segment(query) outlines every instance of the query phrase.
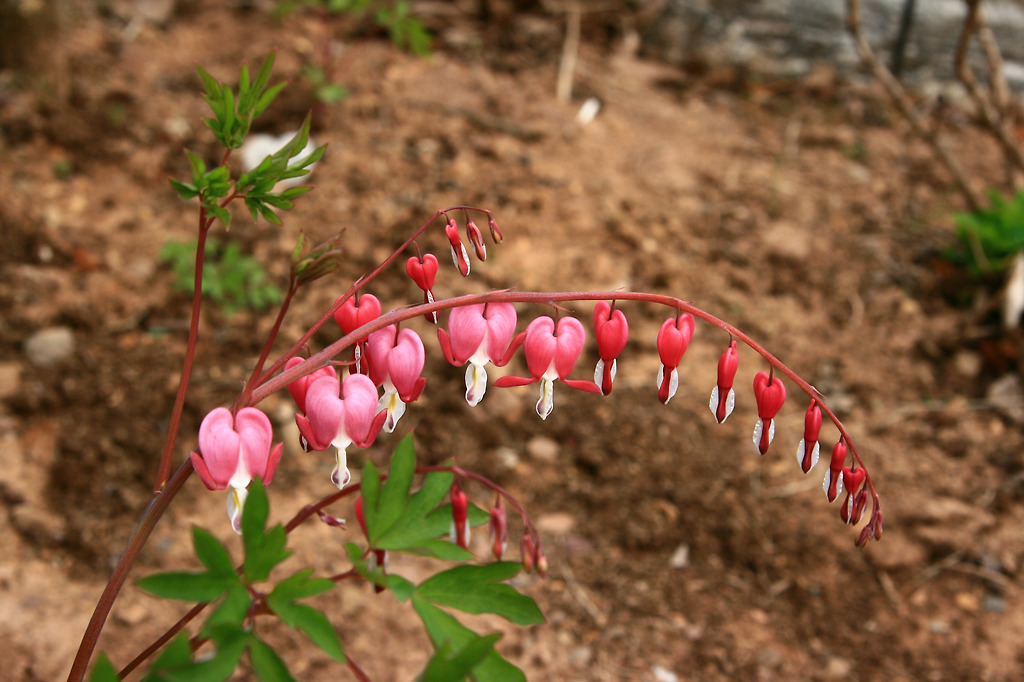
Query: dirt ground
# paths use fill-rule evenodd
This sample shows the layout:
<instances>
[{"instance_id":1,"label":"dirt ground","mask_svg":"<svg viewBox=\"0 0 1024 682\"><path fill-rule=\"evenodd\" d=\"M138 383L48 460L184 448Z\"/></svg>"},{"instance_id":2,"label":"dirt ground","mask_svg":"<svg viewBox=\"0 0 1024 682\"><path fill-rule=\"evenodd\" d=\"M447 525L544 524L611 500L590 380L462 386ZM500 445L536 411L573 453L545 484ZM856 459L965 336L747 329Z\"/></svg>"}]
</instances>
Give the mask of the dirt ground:
<instances>
[{"instance_id":1,"label":"dirt ground","mask_svg":"<svg viewBox=\"0 0 1024 682\"><path fill-rule=\"evenodd\" d=\"M507 240L465 280L443 267L439 295L491 288L646 290L680 296L741 327L824 392L855 437L883 497L887 535L861 551L820 490L822 467L805 478L793 461L807 400L791 388L770 454L760 458L749 440L756 414L748 386L758 357L741 351L738 410L719 426L705 407L725 334L701 324L683 365L680 392L667 407L657 402L655 339L663 311L624 305L633 329L613 394L604 399L558 387L553 415L544 423L533 413L534 389L492 389L477 409L462 400L462 377L428 341L428 390L407 414L423 463L453 458L518 493L544 533L551 575L517 582L541 604L549 623L521 630L487 618L470 621L506 633L498 648L534 680L1016 680L1022 671L1024 559L1020 339L934 256L951 240L950 212L963 206L940 167L874 89L842 82L826 69L804 82L766 82L721 70L684 72L643 60L614 12L587 18L571 104L554 98L563 19L535 10L477 21L472 14L435 8L427 22L439 35L435 54L423 60L395 50L384 36L341 37L333 64L351 95L337 105L315 107L315 138L330 148L312 177L317 186L277 228L237 212L231 234L280 278L300 230L319 240L344 226L348 261L341 275L304 295L284 325L282 348L313 322L352 278L369 269L437 209L467 203L495 210ZM0 604L3 680L57 680L66 675L91 610L149 494L183 355L189 306L155 256L166 241L192 239L197 209L176 199L165 178L188 174L183 147L216 159L193 64L233 83L241 59L256 63L277 46L277 78L295 78L259 127L279 134L294 126L315 103L298 75L317 52L322 26L310 15L281 19L237 3L191 3L161 25L128 25L122 15L85 10L59 38L70 67L62 84L5 80L0 88ZM377 681L413 679L430 647L411 609L362 585L346 585L321 599L354 659ZM273 315L244 312L228 317L208 309L177 458L185 457L203 413L231 401L258 353ZM187 528L199 523L230 543L223 498L192 479L154 534L133 575L195 566ZM330 491L328 456L296 452L291 400L276 395L264 404L289 449L271 489L272 514L282 520ZM115 608L100 645L121 666L185 610L155 601L128 585ZM317 524L294 533L297 556L327 574L345 569L343 542L355 536ZM980 188L1002 181L992 144L965 120L946 131ZM296 677L316 682L347 674L295 635L276 636ZM372 288L389 306L416 300L417 290L398 272ZM48 365L30 341L56 327L72 353ZM580 102L593 94L603 105L593 123L576 123ZM386 465L395 437L355 454ZM399 558L391 568L415 581L425 567ZM447 247L439 228L421 242L444 257ZM575 374L585 379L597 356L591 346ZM325 326L313 345L322 348L335 332Z\"/></svg>"}]
</instances>

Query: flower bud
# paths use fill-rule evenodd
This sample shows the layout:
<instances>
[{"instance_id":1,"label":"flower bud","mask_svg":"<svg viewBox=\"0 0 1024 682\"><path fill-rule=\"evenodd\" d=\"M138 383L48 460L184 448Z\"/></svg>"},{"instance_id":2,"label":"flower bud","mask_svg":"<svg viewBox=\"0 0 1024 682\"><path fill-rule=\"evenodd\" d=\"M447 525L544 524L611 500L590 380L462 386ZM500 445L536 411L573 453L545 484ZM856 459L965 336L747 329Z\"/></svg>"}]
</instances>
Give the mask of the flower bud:
<instances>
[{"instance_id":1,"label":"flower bud","mask_svg":"<svg viewBox=\"0 0 1024 682\"><path fill-rule=\"evenodd\" d=\"M468 550L470 530L468 515L468 498L464 492L459 488L457 484L454 484L450 492L452 510L451 541L464 549Z\"/></svg>"},{"instance_id":2,"label":"flower bud","mask_svg":"<svg viewBox=\"0 0 1024 682\"><path fill-rule=\"evenodd\" d=\"M484 242L482 232L472 220L469 220L466 225L467 237L474 249L475 253L479 260L484 261L487 255L486 250L486 246Z\"/></svg>"},{"instance_id":3,"label":"flower bud","mask_svg":"<svg viewBox=\"0 0 1024 682\"><path fill-rule=\"evenodd\" d=\"M817 464L820 454L819 436L822 423L822 411L813 397L805 415L805 427L804 434L797 451L797 458L802 471L806 474Z\"/></svg>"},{"instance_id":4,"label":"flower bud","mask_svg":"<svg viewBox=\"0 0 1024 682\"><path fill-rule=\"evenodd\" d=\"M459 234L457 224L454 219L449 219L445 229L447 237L450 243L453 262L463 276L468 276L470 269L470 264L468 254Z\"/></svg>"},{"instance_id":5,"label":"flower bud","mask_svg":"<svg viewBox=\"0 0 1024 682\"><path fill-rule=\"evenodd\" d=\"M490 515L490 539L492 547L492 551L496 559L500 561L502 559L507 548L507 519L506 510L502 502L499 498L495 505L491 510Z\"/></svg>"},{"instance_id":6,"label":"flower bud","mask_svg":"<svg viewBox=\"0 0 1024 682\"><path fill-rule=\"evenodd\" d=\"M841 438L834 447L830 463L829 469L826 473L823 482L823 488L829 502L834 502L843 491L843 470L847 452L847 446Z\"/></svg>"},{"instance_id":7,"label":"flower bud","mask_svg":"<svg viewBox=\"0 0 1024 682\"><path fill-rule=\"evenodd\" d=\"M735 393L733 385L738 366L738 359L737 342L734 339L720 357L718 364L718 377L717 384L712 391L709 406L719 424L723 423L732 412L735 406Z\"/></svg>"}]
</instances>

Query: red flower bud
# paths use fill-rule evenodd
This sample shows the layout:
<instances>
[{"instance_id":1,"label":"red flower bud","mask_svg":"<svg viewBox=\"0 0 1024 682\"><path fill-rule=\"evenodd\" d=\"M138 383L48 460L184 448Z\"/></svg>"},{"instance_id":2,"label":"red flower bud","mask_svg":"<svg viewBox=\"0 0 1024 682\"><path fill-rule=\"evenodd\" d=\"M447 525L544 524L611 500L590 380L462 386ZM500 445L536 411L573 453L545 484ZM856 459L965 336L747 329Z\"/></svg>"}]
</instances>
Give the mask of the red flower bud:
<instances>
[{"instance_id":1,"label":"red flower bud","mask_svg":"<svg viewBox=\"0 0 1024 682\"><path fill-rule=\"evenodd\" d=\"M472 220L468 220L466 226L467 237L474 249L475 253L479 260L484 261L487 255L486 250L486 246L484 242L482 232Z\"/></svg>"},{"instance_id":2,"label":"red flower bud","mask_svg":"<svg viewBox=\"0 0 1024 682\"><path fill-rule=\"evenodd\" d=\"M503 242L503 236L494 217L492 216L488 216L488 225L491 236L493 240L497 245Z\"/></svg>"},{"instance_id":3,"label":"red flower bud","mask_svg":"<svg viewBox=\"0 0 1024 682\"><path fill-rule=\"evenodd\" d=\"M753 441L758 447L760 453L764 455L773 439L775 430L774 418L785 402L786 390L782 380L762 371L754 375L753 388L758 409L759 419L755 426L753 434Z\"/></svg>"},{"instance_id":4,"label":"red flower bud","mask_svg":"<svg viewBox=\"0 0 1024 682\"><path fill-rule=\"evenodd\" d=\"M449 219L446 225L445 231L451 246L451 253L454 263L464 277L470 273L470 263L468 258L468 254L459 234L457 224L454 219Z\"/></svg>"},{"instance_id":5,"label":"red flower bud","mask_svg":"<svg viewBox=\"0 0 1024 682\"><path fill-rule=\"evenodd\" d=\"M662 365L658 373L659 400L666 405L674 395L678 386L678 367L691 340L694 332L695 324L693 316L688 313L684 313L675 318L670 318L663 323L657 338L657 347Z\"/></svg>"},{"instance_id":6,"label":"red flower bud","mask_svg":"<svg viewBox=\"0 0 1024 682\"><path fill-rule=\"evenodd\" d=\"M464 549L468 550L470 528L468 517L468 498L464 492L455 483L450 492L452 510L451 541Z\"/></svg>"},{"instance_id":7,"label":"red flower bud","mask_svg":"<svg viewBox=\"0 0 1024 682\"><path fill-rule=\"evenodd\" d=\"M492 551L496 559L500 561L502 559L507 548L507 519L506 510L499 497L499 499L490 512L490 539L492 547Z\"/></svg>"},{"instance_id":8,"label":"red flower bud","mask_svg":"<svg viewBox=\"0 0 1024 682\"><path fill-rule=\"evenodd\" d=\"M521 541L521 560L523 567L526 572L531 572L535 564L535 554L536 550L533 541L532 537L528 532L523 534Z\"/></svg>"},{"instance_id":9,"label":"red flower bud","mask_svg":"<svg viewBox=\"0 0 1024 682\"><path fill-rule=\"evenodd\" d=\"M628 324L624 315L621 310L612 310L610 305L605 301L598 301L594 311L594 324L600 358L596 366L594 382L601 387L602 394L607 395L612 391L612 383L616 374L616 358L623 351L628 339Z\"/></svg>"},{"instance_id":10,"label":"red flower bud","mask_svg":"<svg viewBox=\"0 0 1024 682\"><path fill-rule=\"evenodd\" d=\"M835 446L833 450L829 468L825 475L823 482L823 488L829 502L834 502L843 491L843 470L847 452L847 446L841 438Z\"/></svg>"},{"instance_id":11,"label":"red flower bud","mask_svg":"<svg viewBox=\"0 0 1024 682\"><path fill-rule=\"evenodd\" d=\"M732 412L735 406L735 392L733 388L733 384L738 367L738 359L737 342L733 339L729 346L720 357L718 364L718 377L717 384L712 392L709 406L719 424L723 423Z\"/></svg>"},{"instance_id":12,"label":"red flower bud","mask_svg":"<svg viewBox=\"0 0 1024 682\"><path fill-rule=\"evenodd\" d=\"M805 415L805 427L804 434L797 451L797 458L802 470L806 474L817 464L820 454L819 436L822 423L822 412L816 400L812 398L811 402Z\"/></svg>"}]
</instances>

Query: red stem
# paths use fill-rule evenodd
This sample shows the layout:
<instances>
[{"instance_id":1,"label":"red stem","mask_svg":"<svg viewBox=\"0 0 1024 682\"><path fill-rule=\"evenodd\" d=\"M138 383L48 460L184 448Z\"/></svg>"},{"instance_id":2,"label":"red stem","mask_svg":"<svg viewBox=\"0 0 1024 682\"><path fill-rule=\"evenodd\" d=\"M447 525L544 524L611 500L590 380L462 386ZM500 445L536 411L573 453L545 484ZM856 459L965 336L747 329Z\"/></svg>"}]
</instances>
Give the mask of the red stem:
<instances>
[{"instance_id":1,"label":"red stem","mask_svg":"<svg viewBox=\"0 0 1024 682\"><path fill-rule=\"evenodd\" d=\"M186 459L166 484L152 499L141 517L96 606L94 612L83 636L80 646L68 677L68 682L82 682L103 627L115 600L141 550L158 521L190 475L193 470L190 458Z\"/></svg>"}]
</instances>

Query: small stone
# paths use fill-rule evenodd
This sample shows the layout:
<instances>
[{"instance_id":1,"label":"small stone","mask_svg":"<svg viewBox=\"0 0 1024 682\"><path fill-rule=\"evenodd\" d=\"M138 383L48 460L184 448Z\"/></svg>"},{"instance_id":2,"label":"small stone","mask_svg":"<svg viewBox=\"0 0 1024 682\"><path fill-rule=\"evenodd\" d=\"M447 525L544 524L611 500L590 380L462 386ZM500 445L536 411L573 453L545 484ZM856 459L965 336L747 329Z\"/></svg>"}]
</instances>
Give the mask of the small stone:
<instances>
[{"instance_id":1,"label":"small stone","mask_svg":"<svg viewBox=\"0 0 1024 682\"><path fill-rule=\"evenodd\" d=\"M673 672L659 665L654 665L652 668L652 673L656 682L678 682L678 676Z\"/></svg>"},{"instance_id":2,"label":"small stone","mask_svg":"<svg viewBox=\"0 0 1024 682\"><path fill-rule=\"evenodd\" d=\"M18 394L20 388L21 370L21 364L14 362L2 362L0 365L0 399L5 399Z\"/></svg>"},{"instance_id":3,"label":"small stone","mask_svg":"<svg viewBox=\"0 0 1024 682\"><path fill-rule=\"evenodd\" d=\"M569 654L568 661L570 665L581 667L589 665L589 664L593 658L593 651L590 647L584 646L580 646L575 649Z\"/></svg>"},{"instance_id":4,"label":"small stone","mask_svg":"<svg viewBox=\"0 0 1024 682\"><path fill-rule=\"evenodd\" d=\"M542 436L535 436L528 442L526 447L529 455L533 458L544 462L553 463L557 458L560 451L560 447L558 443L552 439Z\"/></svg>"},{"instance_id":5,"label":"small stone","mask_svg":"<svg viewBox=\"0 0 1024 682\"><path fill-rule=\"evenodd\" d=\"M60 542L65 539L66 535L63 521L56 515L41 508L28 504L22 504L14 507L11 513L11 522L15 529L24 536L32 540L40 542Z\"/></svg>"},{"instance_id":6,"label":"small stone","mask_svg":"<svg viewBox=\"0 0 1024 682\"><path fill-rule=\"evenodd\" d=\"M36 367L49 367L62 361L73 353L75 345L74 336L71 330L66 327L50 327L37 331L24 342L24 352L29 361Z\"/></svg>"},{"instance_id":7,"label":"small stone","mask_svg":"<svg viewBox=\"0 0 1024 682\"><path fill-rule=\"evenodd\" d=\"M571 514L559 512L544 515L538 518L536 525L539 531L554 535L565 535L571 532L576 525L576 520Z\"/></svg>"},{"instance_id":8,"label":"small stone","mask_svg":"<svg viewBox=\"0 0 1024 682\"><path fill-rule=\"evenodd\" d=\"M847 679L852 671L852 663L847 659L839 657L830 657L826 665L825 676L830 679Z\"/></svg>"},{"instance_id":9,"label":"small stone","mask_svg":"<svg viewBox=\"0 0 1024 682\"><path fill-rule=\"evenodd\" d=\"M977 595L969 592L961 592L956 594L954 600L956 605L961 609L972 613L978 611L980 605L980 601Z\"/></svg>"},{"instance_id":10,"label":"small stone","mask_svg":"<svg viewBox=\"0 0 1024 682\"><path fill-rule=\"evenodd\" d=\"M686 568L689 564L689 556L690 550L688 545L682 544L676 548L669 560L670 567L679 570Z\"/></svg>"}]
</instances>

